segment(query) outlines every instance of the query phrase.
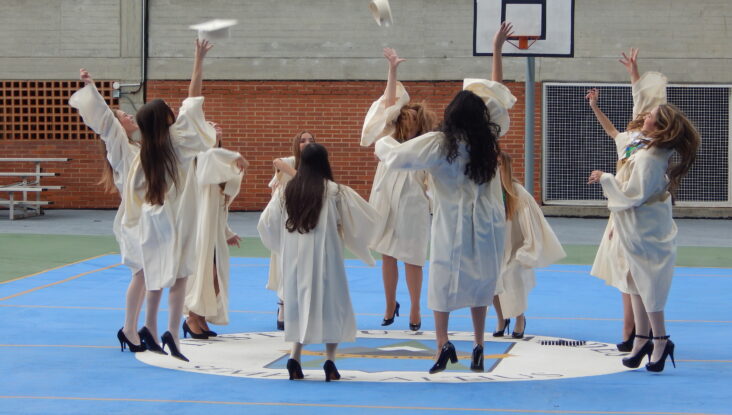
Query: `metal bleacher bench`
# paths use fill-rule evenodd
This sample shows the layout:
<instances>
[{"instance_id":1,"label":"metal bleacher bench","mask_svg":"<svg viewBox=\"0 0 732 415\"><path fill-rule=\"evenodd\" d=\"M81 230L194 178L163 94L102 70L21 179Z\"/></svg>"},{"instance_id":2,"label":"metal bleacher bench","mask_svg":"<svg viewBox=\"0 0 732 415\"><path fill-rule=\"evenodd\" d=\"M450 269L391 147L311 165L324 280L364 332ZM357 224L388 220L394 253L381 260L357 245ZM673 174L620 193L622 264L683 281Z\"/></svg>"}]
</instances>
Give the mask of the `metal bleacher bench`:
<instances>
[{"instance_id":1,"label":"metal bleacher bench","mask_svg":"<svg viewBox=\"0 0 732 415\"><path fill-rule=\"evenodd\" d=\"M0 192L4 192L8 194L8 199L0 198L0 206L7 206L9 210L9 219L11 220L33 216L43 215L42 206L52 204L52 201L41 201L41 192L48 190L55 190L62 189L63 186L54 185L50 186L41 184L41 177L57 176L57 173L42 172L41 163L46 162L65 162L71 160L68 158L0 158L0 163L30 163L35 165L34 171L3 171L2 164L0 164L0 178L7 177L17 177L19 181L0 185ZM33 199L29 199L29 193L37 196ZM22 197L16 198L16 192Z\"/></svg>"}]
</instances>

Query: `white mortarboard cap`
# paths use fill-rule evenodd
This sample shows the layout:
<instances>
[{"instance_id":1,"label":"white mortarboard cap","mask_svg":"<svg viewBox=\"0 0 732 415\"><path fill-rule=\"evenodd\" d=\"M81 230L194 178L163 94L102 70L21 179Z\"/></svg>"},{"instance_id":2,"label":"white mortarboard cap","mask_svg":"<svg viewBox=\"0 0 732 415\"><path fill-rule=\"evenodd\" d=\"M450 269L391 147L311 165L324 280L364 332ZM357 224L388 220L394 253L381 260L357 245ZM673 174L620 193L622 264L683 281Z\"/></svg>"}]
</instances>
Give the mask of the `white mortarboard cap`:
<instances>
[{"instance_id":1,"label":"white mortarboard cap","mask_svg":"<svg viewBox=\"0 0 732 415\"><path fill-rule=\"evenodd\" d=\"M189 26L190 29L197 30L199 40L216 40L229 38L229 28L237 24L239 22L234 19L215 19L209 21Z\"/></svg>"},{"instance_id":2,"label":"white mortarboard cap","mask_svg":"<svg viewBox=\"0 0 732 415\"><path fill-rule=\"evenodd\" d=\"M482 79L466 78L463 84L463 90L467 90L472 92L479 96L485 103L488 109L492 122L497 124L501 127L500 136L505 135L508 131L510 124L510 120L508 110L512 108L517 99L506 86L499 82Z\"/></svg>"},{"instance_id":3,"label":"white mortarboard cap","mask_svg":"<svg viewBox=\"0 0 732 415\"><path fill-rule=\"evenodd\" d=\"M371 0L369 4L369 8L371 12L373 17L379 26L391 26L393 23L391 12L388 0Z\"/></svg>"}]
</instances>

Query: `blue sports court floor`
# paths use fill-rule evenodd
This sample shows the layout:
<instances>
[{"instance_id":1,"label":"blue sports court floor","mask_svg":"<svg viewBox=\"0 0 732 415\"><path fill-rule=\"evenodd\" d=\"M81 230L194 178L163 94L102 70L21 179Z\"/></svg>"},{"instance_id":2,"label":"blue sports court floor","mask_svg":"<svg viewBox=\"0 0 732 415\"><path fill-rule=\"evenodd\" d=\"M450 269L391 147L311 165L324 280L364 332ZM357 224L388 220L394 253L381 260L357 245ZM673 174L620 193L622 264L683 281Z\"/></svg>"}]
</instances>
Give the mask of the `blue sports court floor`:
<instances>
[{"instance_id":1,"label":"blue sports court floor","mask_svg":"<svg viewBox=\"0 0 732 415\"><path fill-rule=\"evenodd\" d=\"M619 292L589 275L589 265L556 265L538 271L527 317L527 338L524 343L488 338L486 372L478 377L467 369L471 343L462 333L473 330L467 311L454 312L449 322L462 360L438 378L427 375L433 351L433 319L423 300L423 334L408 333L408 317L402 316L385 333L380 325L383 309L380 268L370 268L356 260L347 260L350 287L359 329L363 330L355 344L341 344L337 364L345 379L329 383L323 382L321 346L308 347L303 357L306 381L288 381L284 367L287 347L274 329L276 297L264 288L267 272L267 258L232 258L231 299L231 325L213 328L226 335L214 341L184 341L183 350L193 360L188 366L168 357L121 353L115 335L123 320L124 295L130 272L119 263L119 255L103 255L0 284L0 414L199 414L204 411L217 414L347 413L410 414L457 413L530 414L730 414L732 379L732 309L727 301L732 288L732 270L723 268L677 268L667 309L668 331L676 344L676 369L670 366L660 374L623 370L617 352L607 345L619 341L621 308ZM582 347L539 346L540 336L588 342ZM397 296L406 315L409 303L402 277ZM162 332L166 326L167 314L162 311L158 320ZM492 330L495 318L490 314L486 325Z\"/></svg>"}]
</instances>

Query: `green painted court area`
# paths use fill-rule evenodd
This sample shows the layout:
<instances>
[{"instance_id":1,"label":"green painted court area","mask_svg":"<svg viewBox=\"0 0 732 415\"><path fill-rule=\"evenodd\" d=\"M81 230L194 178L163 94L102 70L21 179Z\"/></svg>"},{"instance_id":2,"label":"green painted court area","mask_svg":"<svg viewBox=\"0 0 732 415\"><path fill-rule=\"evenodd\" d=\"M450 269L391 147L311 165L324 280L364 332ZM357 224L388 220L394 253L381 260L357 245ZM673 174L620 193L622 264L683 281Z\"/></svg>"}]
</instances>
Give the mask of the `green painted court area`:
<instances>
[{"instance_id":1,"label":"green painted court area","mask_svg":"<svg viewBox=\"0 0 732 415\"><path fill-rule=\"evenodd\" d=\"M20 234L0 234L0 261L4 265L0 270L0 282L35 273L99 255L119 252L118 246L113 236ZM677 266L732 268L732 248L722 247L683 247L678 247ZM560 264L592 264L597 248L592 245L563 245L568 255ZM231 247L231 256L242 257L269 257L269 252L262 244L259 238L244 237L240 247ZM355 257L347 253L347 258Z\"/></svg>"}]
</instances>

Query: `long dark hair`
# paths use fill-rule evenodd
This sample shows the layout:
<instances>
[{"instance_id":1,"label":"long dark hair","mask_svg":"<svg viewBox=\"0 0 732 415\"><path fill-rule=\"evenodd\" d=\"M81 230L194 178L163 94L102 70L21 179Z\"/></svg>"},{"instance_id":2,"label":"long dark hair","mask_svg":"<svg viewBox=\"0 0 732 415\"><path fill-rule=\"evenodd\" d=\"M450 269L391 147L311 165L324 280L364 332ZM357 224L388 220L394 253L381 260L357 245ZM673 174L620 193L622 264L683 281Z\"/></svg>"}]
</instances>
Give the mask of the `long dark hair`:
<instances>
[{"instance_id":1,"label":"long dark hair","mask_svg":"<svg viewBox=\"0 0 732 415\"><path fill-rule=\"evenodd\" d=\"M135 117L141 133L140 157L147 184L145 199L149 204L160 205L164 204L165 194L168 189L168 180L172 180L177 186L178 179L177 172L178 161L172 145L169 130L175 119L174 113L162 99L156 99L140 107Z\"/></svg>"},{"instance_id":2,"label":"long dark hair","mask_svg":"<svg viewBox=\"0 0 732 415\"><path fill-rule=\"evenodd\" d=\"M673 196L678 189L683 178L687 174L696 158L696 154L700 145L700 135L693 124L679 108L671 104L663 104L658 107L655 123L658 128L646 136L653 139L647 148L657 147L676 151L679 156L679 162L671 163L668 169L669 185L669 191Z\"/></svg>"},{"instance_id":3,"label":"long dark hair","mask_svg":"<svg viewBox=\"0 0 732 415\"><path fill-rule=\"evenodd\" d=\"M301 163L294 178L289 181L285 189L285 206L288 217L285 226L289 232L307 233L316 227L324 201L327 188L327 180L333 181L332 169L329 163L327 150L322 144L311 143L304 148L301 154Z\"/></svg>"},{"instance_id":4,"label":"long dark hair","mask_svg":"<svg viewBox=\"0 0 732 415\"><path fill-rule=\"evenodd\" d=\"M476 183L481 184L488 182L495 176L499 151L498 138L500 127L495 123L491 122L488 110L483 100L471 91L460 91L445 110L443 122L440 129L445 134L444 152L447 160L450 164L458 157L459 143L464 141L469 157L469 161L465 167L464 174Z\"/></svg>"}]
</instances>

